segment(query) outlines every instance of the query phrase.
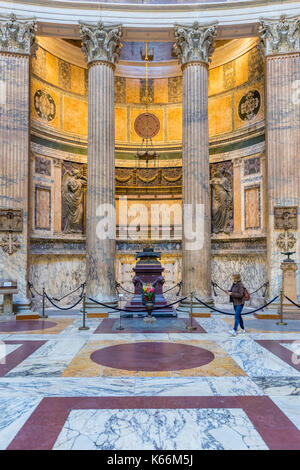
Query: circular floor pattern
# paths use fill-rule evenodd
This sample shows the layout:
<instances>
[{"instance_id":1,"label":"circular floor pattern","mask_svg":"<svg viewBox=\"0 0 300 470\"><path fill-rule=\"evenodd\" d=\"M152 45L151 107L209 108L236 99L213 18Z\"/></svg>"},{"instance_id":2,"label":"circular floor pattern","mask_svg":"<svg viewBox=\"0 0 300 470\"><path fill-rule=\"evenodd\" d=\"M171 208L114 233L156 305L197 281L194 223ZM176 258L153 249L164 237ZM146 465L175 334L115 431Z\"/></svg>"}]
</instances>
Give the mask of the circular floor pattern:
<instances>
[{"instance_id":1,"label":"circular floor pattern","mask_svg":"<svg viewBox=\"0 0 300 470\"><path fill-rule=\"evenodd\" d=\"M14 320L12 321L0 322L0 332L9 332L22 331L41 330L48 329L53 327L57 325L57 323L49 321L39 320Z\"/></svg>"},{"instance_id":2,"label":"circular floor pattern","mask_svg":"<svg viewBox=\"0 0 300 470\"><path fill-rule=\"evenodd\" d=\"M157 342L142 342L138 343L129 343L111 346L94 351L90 356L93 361L103 366L131 371L170 371L188 369L199 367L210 363L214 358L214 354L207 350L202 348L184 344Z\"/></svg>"}]
</instances>

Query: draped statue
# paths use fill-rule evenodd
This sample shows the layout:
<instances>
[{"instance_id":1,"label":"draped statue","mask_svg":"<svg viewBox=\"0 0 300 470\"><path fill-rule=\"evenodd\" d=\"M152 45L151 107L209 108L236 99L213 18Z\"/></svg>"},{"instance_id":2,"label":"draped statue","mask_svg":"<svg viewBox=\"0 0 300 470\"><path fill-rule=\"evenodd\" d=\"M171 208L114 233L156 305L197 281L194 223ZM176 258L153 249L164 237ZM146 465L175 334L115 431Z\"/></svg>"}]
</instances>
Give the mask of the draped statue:
<instances>
[{"instance_id":1,"label":"draped statue","mask_svg":"<svg viewBox=\"0 0 300 470\"><path fill-rule=\"evenodd\" d=\"M82 232L83 228L84 197L84 187L86 183L86 178L83 176L82 169L73 169L69 172L65 167L65 172L62 183L62 196L65 219L66 219L63 233L75 233Z\"/></svg>"},{"instance_id":2,"label":"draped statue","mask_svg":"<svg viewBox=\"0 0 300 470\"><path fill-rule=\"evenodd\" d=\"M222 232L229 233L229 229L230 215L232 203L232 192L230 178L230 174L226 175L226 170L216 168L213 172L210 182L212 189L212 222L213 232L216 233Z\"/></svg>"}]
</instances>

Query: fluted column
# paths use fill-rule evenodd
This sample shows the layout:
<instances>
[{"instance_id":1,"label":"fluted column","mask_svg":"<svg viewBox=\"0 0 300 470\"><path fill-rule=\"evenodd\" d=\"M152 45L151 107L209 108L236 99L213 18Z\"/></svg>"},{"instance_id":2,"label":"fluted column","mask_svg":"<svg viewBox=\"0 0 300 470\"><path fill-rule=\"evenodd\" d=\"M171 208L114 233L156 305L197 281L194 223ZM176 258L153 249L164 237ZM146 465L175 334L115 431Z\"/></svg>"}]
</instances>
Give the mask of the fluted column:
<instances>
[{"instance_id":1,"label":"fluted column","mask_svg":"<svg viewBox=\"0 0 300 470\"><path fill-rule=\"evenodd\" d=\"M191 26L175 26L175 35L176 39L175 50L182 66L183 76L183 105L182 164L183 169L182 192L183 205L182 268L183 290L184 295L194 292L197 296L207 302L211 302L211 230L210 207L209 143L208 136L208 65L213 49L213 43L216 32L216 24L202 25L196 22ZM191 229L196 231L194 240L190 239ZM183 311L188 307L184 304Z\"/></svg>"},{"instance_id":2,"label":"fluted column","mask_svg":"<svg viewBox=\"0 0 300 470\"><path fill-rule=\"evenodd\" d=\"M29 154L30 104L29 92L30 80L30 60L36 27L35 20L23 20L12 14L6 18L0 18L0 146L1 152L0 161L0 208L1 212L0 225L0 278L17 280L19 292L13 299L16 313L30 312L31 303L28 294L28 262L29 252L28 227L29 183L28 179L30 158Z\"/></svg>"},{"instance_id":3,"label":"fluted column","mask_svg":"<svg viewBox=\"0 0 300 470\"><path fill-rule=\"evenodd\" d=\"M105 26L101 23L91 25L80 23L80 31L83 45L82 49L86 56L89 65L88 122L88 160L87 164L88 180L87 184L86 247L86 268L87 296L110 305L116 305L115 286L115 176L114 178L115 166L114 158L115 142L114 117L114 73L115 63L118 59L120 50L121 26ZM88 300L87 308L90 313L97 313L104 310L100 306Z\"/></svg>"},{"instance_id":4,"label":"fluted column","mask_svg":"<svg viewBox=\"0 0 300 470\"><path fill-rule=\"evenodd\" d=\"M286 217L287 225L299 241L288 251L297 251L292 257L298 264L300 260L300 227L299 214L300 192L300 159L299 155L300 141L300 17L289 18L283 15L278 19L261 19L259 31L261 35L261 46L266 58L266 162L268 202L267 215L268 276L270 284L270 298L279 293L281 285L282 273L280 269L281 261L285 258L280 252L284 250L278 248L277 241L282 229L277 229L278 224L284 226L286 222L276 220L276 208L288 208L293 207L298 214L298 221L293 217ZM300 281L298 272L298 293L300 288ZM299 228L294 228L296 222Z\"/></svg>"}]
</instances>

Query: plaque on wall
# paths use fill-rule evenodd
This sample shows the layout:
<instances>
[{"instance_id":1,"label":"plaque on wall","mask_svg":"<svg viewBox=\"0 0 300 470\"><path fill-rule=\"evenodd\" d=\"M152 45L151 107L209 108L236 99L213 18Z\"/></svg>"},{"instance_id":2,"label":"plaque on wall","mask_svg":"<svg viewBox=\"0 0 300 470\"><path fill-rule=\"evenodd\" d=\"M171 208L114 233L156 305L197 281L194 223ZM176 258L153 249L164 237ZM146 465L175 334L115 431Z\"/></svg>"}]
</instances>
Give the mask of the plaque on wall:
<instances>
[{"instance_id":1,"label":"plaque on wall","mask_svg":"<svg viewBox=\"0 0 300 470\"><path fill-rule=\"evenodd\" d=\"M12 209L0 209L0 231L11 232L22 232L23 228L23 221L22 210Z\"/></svg>"},{"instance_id":2,"label":"plaque on wall","mask_svg":"<svg viewBox=\"0 0 300 470\"><path fill-rule=\"evenodd\" d=\"M297 230L298 226L297 219L297 214L298 210L297 206L290 206L288 207L274 207L274 227L275 229L284 230L292 229L293 230Z\"/></svg>"},{"instance_id":3,"label":"plaque on wall","mask_svg":"<svg viewBox=\"0 0 300 470\"><path fill-rule=\"evenodd\" d=\"M37 114L41 119L51 122L55 117L56 115L56 107L54 99L52 97L47 91L39 89L35 92L34 99L34 107Z\"/></svg>"}]
</instances>

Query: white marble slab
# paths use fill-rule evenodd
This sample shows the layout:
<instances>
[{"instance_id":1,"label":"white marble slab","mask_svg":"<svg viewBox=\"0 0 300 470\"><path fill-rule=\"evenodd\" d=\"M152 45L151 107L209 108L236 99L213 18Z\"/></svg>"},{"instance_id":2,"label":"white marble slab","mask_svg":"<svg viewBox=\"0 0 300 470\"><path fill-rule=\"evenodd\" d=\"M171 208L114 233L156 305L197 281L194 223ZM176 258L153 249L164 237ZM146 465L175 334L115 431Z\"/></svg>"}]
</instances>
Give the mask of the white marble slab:
<instances>
[{"instance_id":1,"label":"white marble slab","mask_svg":"<svg viewBox=\"0 0 300 470\"><path fill-rule=\"evenodd\" d=\"M300 396L300 377L296 377L273 376L269 377L252 377L253 382L267 395L276 396Z\"/></svg>"},{"instance_id":2,"label":"white marble slab","mask_svg":"<svg viewBox=\"0 0 300 470\"><path fill-rule=\"evenodd\" d=\"M12 397L7 394L6 396L2 396L0 402L0 449L4 451L16 435L32 413L41 400L38 396L30 397L31 396L23 397L25 396Z\"/></svg>"},{"instance_id":3,"label":"white marble slab","mask_svg":"<svg viewBox=\"0 0 300 470\"><path fill-rule=\"evenodd\" d=\"M267 350L254 341L247 335L242 335L235 337L231 337L222 343L222 347L237 363L249 376L282 376L287 377L300 376L299 372L278 357Z\"/></svg>"},{"instance_id":4,"label":"white marble slab","mask_svg":"<svg viewBox=\"0 0 300 470\"><path fill-rule=\"evenodd\" d=\"M20 396L27 399L33 396L43 397L52 396L132 396L134 393L134 377L125 378L119 377L114 378L104 377L90 377L86 378L82 377L71 378L65 377L26 377L26 379L17 377L5 377L0 378L0 398L8 396L12 396L16 397Z\"/></svg>"},{"instance_id":5,"label":"white marble slab","mask_svg":"<svg viewBox=\"0 0 300 470\"><path fill-rule=\"evenodd\" d=\"M239 409L178 409L174 410L146 409L132 410L125 409L121 410L72 410L55 444L53 449L74 450L165 450L228 449L242 450L250 449L254 450L267 449L266 445L243 410Z\"/></svg>"},{"instance_id":6,"label":"white marble slab","mask_svg":"<svg viewBox=\"0 0 300 470\"><path fill-rule=\"evenodd\" d=\"M237 377L155 377L140 377L135 379L135 395L154 396L236 396L263 395L263 392L249 377Z\"/></svg>"},{"instance_id":7,"label":"white marble slab","mask_svg":"<svg viewBox=\"0 0 300 470\"><path fill-rule=\"evenodd\" d=\"M283 397L270 397L274 402L284 413L293 423L300 431L300 396L285 396Z\"/></svg>"}]
</instances>

